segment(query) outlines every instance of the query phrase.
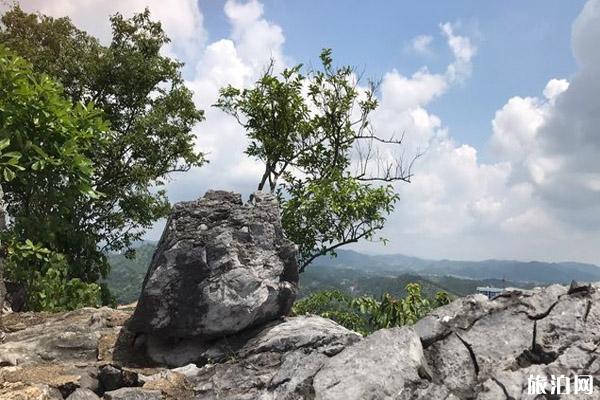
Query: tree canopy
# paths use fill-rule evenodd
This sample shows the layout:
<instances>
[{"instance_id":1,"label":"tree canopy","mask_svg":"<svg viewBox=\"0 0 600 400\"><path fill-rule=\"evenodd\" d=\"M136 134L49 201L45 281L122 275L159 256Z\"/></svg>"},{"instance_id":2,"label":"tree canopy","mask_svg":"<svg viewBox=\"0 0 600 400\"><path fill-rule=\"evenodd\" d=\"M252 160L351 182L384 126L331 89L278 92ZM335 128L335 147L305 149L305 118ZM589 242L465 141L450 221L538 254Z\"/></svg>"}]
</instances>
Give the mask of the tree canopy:
<instances>
[{"instance_id":1,"label":"tree canopy","mask_svg":"<svg viewBox=\"0 0 600 400\"><path fill-rule=\"evenodd\" d=\"M380 157L374 149L378 144L396 146L403 144L401 139L383 138L376 135L370 122L370 114L377 108L376 85L370 82L366 88L361 88L359 78L350 66L334 68L331 50L325 49L321 54L321 68L303 73L302 64L286 69L279 75L275 73L272 64L251 88L241 89L230 86L222 88L216 106L234 117L245 129L250 141L245 153L264 163L264 172L258 183L258 190L268 190L279 195L283 211L282 219L287 236L299 246L301 271L317 257L327 254L335 254L335 248L364 239L372 239L383 226L398 197L391 183L395 181L410 182L412 162L407 165L399 157L391 160Z\"/></svg>"},{"instance_id":2,"label":"tree canopy","mask_svg":"<svg viewBox=\"0 0 600 400\"><path fill-rule=\"evenodd\" d=\"M191 129L203 119L203 112L194 106L191 92L185 87L181 73L182 63L162 55L161 50L169 41L159 22L152 21L148 9L128 20L118 13L111 18L112 38L109 45L103 45L95 38L75 27L68 18L54 18L37 14L27 14L16 5L1 17L0 43L29 61L33 72L44 74L60 83L67 98L74 104L93 104L107 122L101 141L96 138L85 138L95 143L81 150L80 167L90 169L84 186L98 194L90 197L72 196L68 208L73 211L61 214L61 222L43 219L23 228L22 237L32 238L40 231L54 224L62 227L55 238L42 241L65 255L71 268L70 275L91 283L108 273L106 251L130 249L131 244L142 238L146 230L158 219L167 215L171 207L162 187L171 173L188 170L205 162L204 156L194 148L195 136ZM28 212L43 215L47 207L33 208L27 202L28 196L42 196L13 191L9 198L9 214ZM29 192L40 190L31 183ZM48 204L55 199L47 198Z\"/></svg>"},{"instance_id":3,"label":"tree canopy","mask_svg":"<svg viewBox=\"0 0 600 400\"><path fill-rule=\"evenodd\" d=\"M9 232L3 232L3 243L8 243L7 276L25 284L31 296L30 306L41 309L61 309L74 301L78 305L96 304L100 288L94 284L88 285L80 280L76 274L78 265L68 266L62 250L67 243L89 240L89 235L71 224L77 211L76 205L100 196L91 183L94 172L93 163L87 155L92 149L104 145L109 128L94 105L73 104L65 97L61 86L44 74L34 72L30 64L0 45L0 170L7 210L12 222Z\"/></svg>"}]
</instances>

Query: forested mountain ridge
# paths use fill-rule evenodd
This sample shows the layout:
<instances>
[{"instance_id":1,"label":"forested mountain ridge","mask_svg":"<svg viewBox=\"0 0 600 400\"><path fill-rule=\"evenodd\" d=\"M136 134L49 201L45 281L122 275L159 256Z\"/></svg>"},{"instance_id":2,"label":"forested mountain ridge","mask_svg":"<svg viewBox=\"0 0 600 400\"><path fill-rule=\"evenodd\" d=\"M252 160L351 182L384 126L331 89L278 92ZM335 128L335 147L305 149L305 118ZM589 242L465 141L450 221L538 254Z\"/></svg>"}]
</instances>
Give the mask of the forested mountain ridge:
<instances>
[{"instance_id":1,"label":"forested mountain ridge","mask_svg":"<svg viewBox=\"0 0 600 400\"><path fill-rule=\"evenodd\" d=\"M600 280L600 267L595 265L575 262L553 262L502 260L465 261L443 260L431 260L397 254L379 255L368 255L350 250L340 250L337 257L333 258L323 257L315 261L315 265L333 265L360 269L366 271L385 273L412 273L432 275L446 275L474 279L497 279L515 282L531 282L543 284L560 283L568 283L572 280L587 281L595 281Z\"/></svg>"},{"instance_id":2,"label":"forested mountain ridge","mask_svg":"<svg viewBox=\"0 0 600 400\"><path fill-rule=\"evenodd\" d=\"M300 276L300 285L299 298L320 290L340 289L357 296L364 295L379 296L386 292L396 296L404 296L406 284L414 282L419 283L425 294L432 295L441 290L456 296L463 296L474 292L478 286L514 287L527 288L538 285L545 285L555 283L568 283L572 280L588 282L600 280L600 268L594 265L570 262L556 263L511 261L499 260L473 261L428 260L399 254L391 255L369 255L349 250L340 250L335 258L321 257ZM106 281L119 303L130 303L137 299L141 285L156 246L153 242L143 242L137 248L136 258L128 259L122 254L114 253L108 255L112 270Z\"/></svg>"}]
</instances>

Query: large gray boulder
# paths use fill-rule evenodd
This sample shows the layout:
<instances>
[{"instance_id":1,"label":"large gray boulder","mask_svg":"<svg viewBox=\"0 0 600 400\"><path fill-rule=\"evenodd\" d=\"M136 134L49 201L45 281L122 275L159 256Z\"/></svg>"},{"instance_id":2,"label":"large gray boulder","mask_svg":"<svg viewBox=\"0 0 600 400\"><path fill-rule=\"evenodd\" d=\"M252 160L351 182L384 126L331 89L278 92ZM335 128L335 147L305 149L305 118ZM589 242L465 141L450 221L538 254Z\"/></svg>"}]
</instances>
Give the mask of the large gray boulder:
<instances>
[{"instance_id":1,"label":"large gray boulder","mask_svg":"<svg viewBox=\"0 0 600 400\"><path fill-rule=\"evenodd\" d=\"M273 195L256 192L251 203L243 204L239 194L221 191L209 191L200 200L176 204L166 226L146 276L138 304L130 324L130 329L135 332L174 338L200 337L207 339L233 334L253 326L263 324L288 313L296 296L298 277L295 246L284 237L277 200Z\"/></svg>"}]
</instances>

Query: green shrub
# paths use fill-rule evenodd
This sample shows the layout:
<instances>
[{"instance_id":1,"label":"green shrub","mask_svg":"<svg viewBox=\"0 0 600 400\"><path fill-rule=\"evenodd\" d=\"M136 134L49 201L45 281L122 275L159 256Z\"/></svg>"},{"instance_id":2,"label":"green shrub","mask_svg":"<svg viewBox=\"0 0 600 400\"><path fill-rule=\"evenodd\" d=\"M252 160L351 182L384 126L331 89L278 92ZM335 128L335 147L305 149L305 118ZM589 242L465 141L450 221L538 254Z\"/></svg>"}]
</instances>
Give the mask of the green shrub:
<instances>
[{"instance_id":1,"label":"green shrub","mask_svg":"<svg viewBox=\"0 0 600 400\"><path fill-rule=\"evenodd\" d=\"M18 282L26 282L28 298L27 300L28 308L34 311L46 311L55 312L71 310L88 306L96 307L100 304L101 287L94 283L86 283L78 278L70 278L68 265L64 255L54 252L27 239L24 243L11 243L8 247L8 256L6 266L7 277Z\"/></svg>"},{"instance_id":2,"label":"green shrub","mask_svg":"<svg viewBox=\"0 0 600 400\"><path fill-rule=\"evenodd\" d=\"M438 292L433 300L422 297L420 284L412 283L406 286L407 294L404 298L396 298L386 293L378 300L370 296L363 296L355 298L339 290L320 291L296 302L292 310L293 315L315 314L332 320L347 328L366 335L380 329L413 324L435 308L450 303L450 296L445 292Z\"/></svg>"}]
</instances>

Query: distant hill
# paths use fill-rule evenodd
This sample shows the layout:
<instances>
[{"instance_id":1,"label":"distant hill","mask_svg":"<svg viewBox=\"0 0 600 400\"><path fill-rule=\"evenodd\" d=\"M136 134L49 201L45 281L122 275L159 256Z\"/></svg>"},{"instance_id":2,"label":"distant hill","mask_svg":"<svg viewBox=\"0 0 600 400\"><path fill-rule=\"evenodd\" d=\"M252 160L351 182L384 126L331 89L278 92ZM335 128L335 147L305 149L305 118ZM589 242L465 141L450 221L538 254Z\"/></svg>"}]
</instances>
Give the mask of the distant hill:
<instances>
[{"instance_id":1,"label":"distant hill","mask_svg":"<svg viewBox=\"0 0 600 400\"><path fill-rule=\"evenodd\" d=\"M455 296L463 296L477 292L476 288L481 286L512 287L531 288L534 284L520 283L490 279L477 280L447 276L428 276L411 273L402 273L398 275L364 271L357 268L349 268L332 265L328 266L317 265L308 267L300 277L300 286L299 297L304 297L316 291L332 289L338 289L348 292L354 296L367 295L378 297L387 292L398 297L406 295L405 286L410 283L419 283L425 294L432 297L439 291L444 291Z\"/></svg>"},{"instance_id":2,"label":"distant hill","mask_svg":"<svg viewBox=\"0 0 600 400\"><path fill-rule=\"evenodd\" d=\"M571 262L554 263L507 261L499 260L471 261L429 260L397 254L391 255L368 255L349 250L339 250L337 258L323 257L319 258L301 274L300 289L300 297L316 291L328 289L342 289L354 295L370 294L377 297L386 292L403 297L406 284L413 282L420 283L425 293L431 295L440 290L459 296L474 293L477 286L516 287L528 288L533 286L560 283L566 284L573 280L585 282L590 281L600 281L600 268L595 265ZM144 242L137 246L137 256L133 259L128 259L122 254L109 254L111 272L106 281L119 303L124 304L137 300L144 277L155 249L156 243Z\"/></svg>"},{"instance_id":3,"label":"distant hill","mask_svg":"<svg viewBox=\"0 0 600 400\"><path fill-rule=\"evenodd\" d=\"M535 261L527 262L504 260L467 261L435 260L420 259L399 254L385 255L367 255L349 250L340 250L336 258L322 257L315 261L315 265L331 265L381 273L415 273L421 275L445 275L473 279L496 279L517 282L529 282L542 284L563 283L568 283L572 280L583 281L600 281L600 267L592 264L569 262L548 263Z\"/></svg>"},{"instance_id":4,"label":"distant hill","mask_svg":"<svg viewBox=\"0 0 600 400\"><path fill-rule=\"evenodd\" d=\"M147 270L156 247L155 243L146 243L136 246L136 257L133 259L126 258L123 254L113 253L109 254L108 258L111 266L111 271L106 280L106 282L111 291L117 298L118 303L123 304L128 304L137 300L141 290L141 286L146 274Z\"/></svg>"}]
</instances>

